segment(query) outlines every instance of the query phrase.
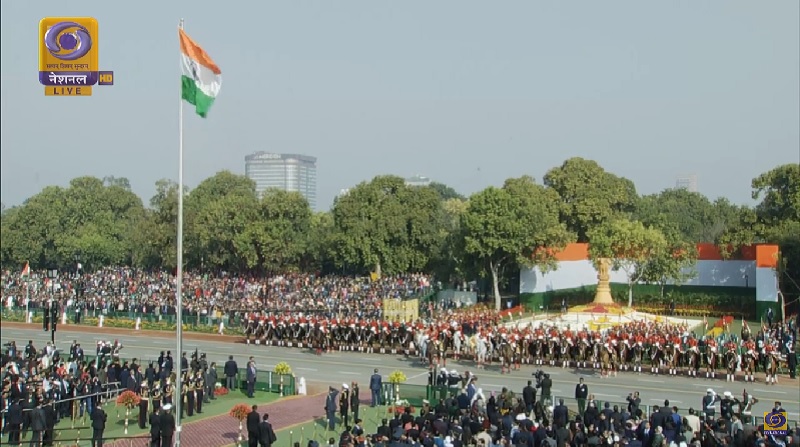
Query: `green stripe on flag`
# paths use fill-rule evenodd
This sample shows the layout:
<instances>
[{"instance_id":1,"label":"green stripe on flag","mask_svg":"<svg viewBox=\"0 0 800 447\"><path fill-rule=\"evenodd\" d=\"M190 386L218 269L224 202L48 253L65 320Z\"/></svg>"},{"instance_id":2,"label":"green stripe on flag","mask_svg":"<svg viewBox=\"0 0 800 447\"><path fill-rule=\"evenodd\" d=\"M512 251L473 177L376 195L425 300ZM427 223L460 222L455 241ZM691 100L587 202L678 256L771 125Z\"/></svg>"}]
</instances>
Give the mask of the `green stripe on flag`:
<instances>
[{"instance_id":1,"label":"green stripe on flag","mask_svg":"<svg viewBox=\"0 0 800 447\"><path fill-rule=\"evenodd\" d=\"M195 106L196 113L201 117L206 118L208 111L213 104L215 98L207 95L200 89L196 85L195 80L188 76L183 75L181 78L182 88L182 98L191 104Z\"/></svg>"}]
</instances>

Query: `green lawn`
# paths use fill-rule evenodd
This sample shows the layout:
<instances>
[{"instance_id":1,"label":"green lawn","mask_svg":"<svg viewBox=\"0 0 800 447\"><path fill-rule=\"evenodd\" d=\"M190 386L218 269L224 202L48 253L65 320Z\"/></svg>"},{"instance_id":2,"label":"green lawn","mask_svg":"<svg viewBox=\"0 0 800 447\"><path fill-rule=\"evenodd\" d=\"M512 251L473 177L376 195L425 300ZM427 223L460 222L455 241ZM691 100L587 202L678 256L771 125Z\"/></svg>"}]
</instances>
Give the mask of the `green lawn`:
<instances>
[{"instance_id":1,"label":"green lawn","mask_svg":"<svg viewBox=\"0 0 800 447\"><path fill-rule=\"evenodd\" d=\"M260 391L256 391L254 400L250 400L242 390L220 397L208 404L203 404L203 414L182 418L182 424L190 424L200 420L227 413L234 404L241 403L253 404L253 402L264 403L272 402L280 398L279 394ZM73 429L73 421L66 419L61 421L56 427L56 441L80 438L80 445L89 445L89 440L91 436L90 420L87 415L86 420L82 419L75 420ZM126 436L124 432L125 414L124 408L119 408L112 402L104 407L108 417L107 427L104 434L107 442L111 442L113 438ZM131 412L128 422L128 436L134 436L149 433L149 427L143 430L138 427L138 408Z\"/></svg>"},{"instance_id":2,"label":"green lawn","mask_svg":"<svg viewBox=\"0 0 800 447\"><path fill-rule=\"evenodd\" d=\"M300 447L306 447L309 440L316 439L320 446L326 445L328 439L332 437L336 439L336 444L338 444L340 434L343 428L340 424L340 420L337 418L336 432L331 432L327 431L327 422L325 418L322 417L276 431L277 441L272 447L291 447L295 443L300 443ZM383 418L389 419L393 416L387 413L387 407L370 408L368 405L362 405L360 409L360 413L359 417L363 420L363 427L365 434L370 435L375 433ZM235 443L228 446L233 447L237 445Z\"/></svg>"}]
</instances>

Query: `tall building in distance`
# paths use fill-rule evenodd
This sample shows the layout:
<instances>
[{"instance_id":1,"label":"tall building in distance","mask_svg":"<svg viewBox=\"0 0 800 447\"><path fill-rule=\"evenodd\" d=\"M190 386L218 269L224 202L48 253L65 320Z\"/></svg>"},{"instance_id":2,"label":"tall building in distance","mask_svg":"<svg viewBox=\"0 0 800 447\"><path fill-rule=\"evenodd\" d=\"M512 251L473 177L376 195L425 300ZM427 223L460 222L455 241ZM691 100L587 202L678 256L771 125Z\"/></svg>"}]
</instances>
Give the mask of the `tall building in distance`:
<instances>
[{"instance_id":1,"label":"tall building in distance","mask_svg":"<svg viewBox=\"0 0 800 447\"><path fill-rule=\"evenodd\" d=\"M274 188L286 191L293 191L298 192L306 198L312 210L316 209L317 184L316 165L317 158L298 154L282 154L259 151L245 157L245 176L256 183L256 190L259 195L263 194L267 189Z\"/></svg>"},{"instance_id":2,"label":"tall building in distance","mask_svg":"<svg viewBox=\"0 0 800 447\"><path fill-rule=\"evenodd\" d=\"M697 192L697 176L694 174L683 177L678 177L676 180L676 184L675 189L685 189L690 192Z\"/></svg>"},{"instance_id":3,"label":"tall building in distance","mask_svg":"<svg viewBox=\"0 0 800 447\"><path fill-rule=\"evenodd\" d=\"M404 179L407 186L426 186L430 185L431 181L428 177L426 177L419 175Z\"/></svg>"}]
</instances>

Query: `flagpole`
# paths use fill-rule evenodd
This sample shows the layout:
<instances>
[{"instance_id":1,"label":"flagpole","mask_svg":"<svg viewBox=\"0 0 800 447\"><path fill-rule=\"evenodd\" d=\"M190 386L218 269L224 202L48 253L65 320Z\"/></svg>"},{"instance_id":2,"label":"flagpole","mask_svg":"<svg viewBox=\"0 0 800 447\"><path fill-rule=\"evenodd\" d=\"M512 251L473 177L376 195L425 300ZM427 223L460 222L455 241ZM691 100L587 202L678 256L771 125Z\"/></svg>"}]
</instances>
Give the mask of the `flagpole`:
<instances>
[{"instance_id":1,"label":"flagpole","mask_svg":"<svg viewBox=\"0 0 800 447\"><path fill-rule=\"evenodd\" d=\"M182 92L179 96L179 147L178 162L179 166L178 175L178 200L177 223L177 252L176 293L176 332L177 346L175 356L178 360L178 374L176 375L175 404L175 419L176 423L175 432L174 447L180 447L181 431L182 391L183 382L182 377L183 372L181 363L182 355L182 313L183 251L183 146L183 99ZM180 19L179 29L183 31L184 25L184 19Z\"/></svg>"},{"instance_id":2,"label":"flagpole","mask_svg":"<svg viewBox=\"0 0 800 447\"><path fill-rule=\"evenodd\" d=\"M24 322L28 323L32 322L32 321L29 316L29 308L30 294L29 290L30 286L29 285L30 280L29 282L30 273L28 273L25 278L26 287L25 318Z\"/></svg>"}]
</instances>

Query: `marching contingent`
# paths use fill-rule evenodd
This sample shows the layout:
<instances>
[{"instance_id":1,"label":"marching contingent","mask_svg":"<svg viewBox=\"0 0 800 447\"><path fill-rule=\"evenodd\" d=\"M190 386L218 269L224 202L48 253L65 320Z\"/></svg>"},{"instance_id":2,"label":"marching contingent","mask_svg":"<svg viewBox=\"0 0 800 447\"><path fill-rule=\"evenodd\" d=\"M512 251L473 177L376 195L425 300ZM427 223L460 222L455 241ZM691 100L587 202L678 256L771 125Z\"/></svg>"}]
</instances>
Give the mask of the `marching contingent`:
<instances>
[{"instance_id":1,"label":"marching contingent","mask_svg":"<svg viewBox=\"0 0 800 447\"><path fill-rule=\"evenodd\" d=\"M797 332L796 320L777 322L771 326L765 324L754 335L745 321L740 336L723 335L716 337L696 334L684 323L645 321L622 324L603 331L593 331L586 328L564 329L544 322L523 324L503 323L499 313L483 309L470 308L459 311L450 311L439 317L413 322L389 321L372 318L331 318L304 314L280 315L256 312L247 314L245 321L246 344L308 348L319 354L332 351L348 351L415 356L429 366L446 366L447 360L472 359L479 369L496 362L502 373L521 368L521 364L592 368L599 370L602 377L615 376L621 371L640 373L644 370L654 374L681 375L714 379L724 371L727 381L736 381L737 371L742 371L744 382L755 382L755 371L765 372L765 384L777 384L779 367L784 363L794 379L796 367L796 358L787 354L794 351Z\"/></svg>"}]
</instances>

